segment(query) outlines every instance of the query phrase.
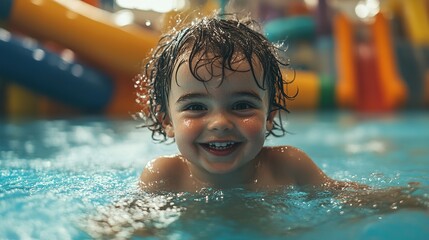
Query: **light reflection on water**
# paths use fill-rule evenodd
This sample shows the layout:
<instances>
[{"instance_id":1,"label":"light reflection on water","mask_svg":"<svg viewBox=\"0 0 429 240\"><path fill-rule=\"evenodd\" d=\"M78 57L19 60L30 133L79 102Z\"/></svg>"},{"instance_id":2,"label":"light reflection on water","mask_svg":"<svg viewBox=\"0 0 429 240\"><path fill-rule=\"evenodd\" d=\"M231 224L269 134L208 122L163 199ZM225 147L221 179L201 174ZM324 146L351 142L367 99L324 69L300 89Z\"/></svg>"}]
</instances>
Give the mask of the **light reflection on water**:
<instances>
[{"instance_id":1,"label":"light reflection on water","mask_svg":"<svg viewBox=\"0 0 429 240\"><path fill-rule=\"evenodd\" d=\"M2 221L0 225L0 239L77 239L88 238L109 232L119 237L128 237L132 232L145 227L137 233L144 236L154 235L159 238L178 239L200 238L209 239L221 239L233 236L239 239L282 238L305 239L309 237L330 238L364 239L375 236L381 239L422 239L429 234L429 214L422 210L395 210L389 205L382 209L375 207L355 208L343 203L331 193L322 192L310 194L299 189L287 188L269 192L251 192L241 189L223 191L207 190L192 194L188 193L153 195L137 192L137 179L146 162L160 154L171 154L176 152L175 146L154 144L150 142L150 133L134 127L139 124L132 121L112 121L104 119L82 119L78 120L37 121L14 123L0 123L0 214ZM290 134L280 139L268 139L267 145L291 144L305 150L327 174L335 179L356 181L379 188L392 187L406 187L409 182L421 182L420 186L411 193L429 203L429 151L426 146L429 135L429 114L413 113L405 115L363 118L348 114L291 114L286 125ZM409 230L409 235L401 235L398 226ZM107 228L99 228L106 219L110 221Z\"/></svg>"}]
</instances>

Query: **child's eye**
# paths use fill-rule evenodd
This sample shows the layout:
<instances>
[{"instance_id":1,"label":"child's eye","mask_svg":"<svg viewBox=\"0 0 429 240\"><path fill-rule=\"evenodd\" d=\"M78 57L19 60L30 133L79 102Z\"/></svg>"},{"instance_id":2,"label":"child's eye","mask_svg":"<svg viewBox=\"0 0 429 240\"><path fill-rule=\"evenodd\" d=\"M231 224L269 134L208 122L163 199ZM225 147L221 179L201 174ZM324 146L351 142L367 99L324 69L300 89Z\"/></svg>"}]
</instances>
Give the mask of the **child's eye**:
<instances>
[{"instance_id":1,"label":"child's eye","mask_svg":"<svg viewBox=\"0 0 429 240\"><path fill-rule=\"evenodd\" d=\"M233 106L233 110L244 110L256 108L253 105L247 102L240 102L238 103Z\"/></svg>"},{"instance_id":2,"label":"child's eye","mask_svg":"<svg viewBox=\"0 0 429 240\"><path fill-rule=\"evenodd\" d=\"M208 109L203 105L201 104L191 104L186 106L185 106L183 110L186 111L203 111Z\"/></svg>"}]
</instances>

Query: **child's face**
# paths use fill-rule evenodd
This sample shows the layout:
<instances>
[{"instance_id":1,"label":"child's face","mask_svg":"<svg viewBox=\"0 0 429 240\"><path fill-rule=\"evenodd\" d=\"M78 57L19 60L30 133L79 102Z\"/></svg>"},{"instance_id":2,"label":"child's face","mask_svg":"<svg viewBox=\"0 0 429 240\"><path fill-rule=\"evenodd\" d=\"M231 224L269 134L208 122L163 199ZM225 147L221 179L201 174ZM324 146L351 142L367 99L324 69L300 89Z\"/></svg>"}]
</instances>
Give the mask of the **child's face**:
<instances>
[{"instance_id":1,"label":"child's face","mask_svg":"<svg viewBox=\"0 0 429 240\"><path fill-rule=\"evenodd\" d=\"M169 137L174 137L180 152L194 167L204 174L214 174L231 173L253 160L260 151L264 144L266 132L273 127L274 113L269 114L268 91L258 87L250 70L243 72L226 70L226 78L220 85L221 77L215 77L204 84L193 77L189 70L188 62L179 67L177 74L177 85L175 79L172 80L169 98L169 114L164 123L165 130ZM234 69L249 70L249 64L243 61L233 65ZM204 68L200 68L198 74L205 79L210 79L212 75ZM262 75L260 68L256 66L255 74L259 79ZM221 73L221 68L214 68L215 76Z\"/></svg>"}]
</instances>

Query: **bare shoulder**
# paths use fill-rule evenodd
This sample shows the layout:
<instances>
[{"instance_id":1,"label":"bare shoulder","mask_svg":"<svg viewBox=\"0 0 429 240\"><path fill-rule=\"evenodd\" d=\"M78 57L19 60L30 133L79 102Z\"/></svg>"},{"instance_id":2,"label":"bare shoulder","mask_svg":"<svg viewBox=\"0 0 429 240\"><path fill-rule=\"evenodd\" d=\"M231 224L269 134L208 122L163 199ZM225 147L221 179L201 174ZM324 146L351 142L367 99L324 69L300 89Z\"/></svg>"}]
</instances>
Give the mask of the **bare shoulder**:
<instances>
[{"instance_id":1,"label":"bare shoulder","mask_svg":"<svg viewBox=\"0 0 429 240\"><path fill-rule=\"evenodd\" d=\"M270 163L279 166L283 166L289 169L294 169L298 168L303 167L313 162L309 156L305 152L298 148L291 146L276 146L274 147L264 147L264 151L267 158L270 159Z\"/></svg>"},{"instance_id":2,"label":"bare shoulder","mask_svg":"<svg viewBox=\"0 0 429 240\"><path fill-rule=\"evenodd\" d=\"M264 148L265 158L269 160L268 162L269 166L272 170L272 173L281 181L285 177L291 178L294 184L303 186L306 185L313 185L313 186L325 184L326 182L330 180L320 169L306 153L300 149L292 146L278 146L274 147L268 147Z\"/></svg>"},{"instance_id":3,"label":"bare shoulder","mask_svg":"<svg viewBox=\"0 0 429 240\"><path fill-rule=\"evenodd\" d=\"M159 157L148 162L143 171L140 177L140 188L147 190L165 190L174 189L175 185L179 183L182 177L184 171L187 166L179 155L175 155L171 156L165 156Z\"/></svg>"}]
</instances>

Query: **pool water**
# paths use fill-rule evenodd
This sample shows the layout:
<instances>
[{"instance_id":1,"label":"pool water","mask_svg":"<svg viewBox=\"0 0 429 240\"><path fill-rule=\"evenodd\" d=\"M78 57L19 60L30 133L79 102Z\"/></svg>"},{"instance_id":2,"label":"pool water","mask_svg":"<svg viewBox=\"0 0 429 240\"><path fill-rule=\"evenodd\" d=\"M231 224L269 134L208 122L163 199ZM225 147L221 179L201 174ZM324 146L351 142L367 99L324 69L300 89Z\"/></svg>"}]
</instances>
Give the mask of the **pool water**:
<instances>
[{"instance_id":1,"label":"pool water","mask_svg":"<svg viewBox=\"0 0 429 240\"><path fill-rule=\"evenodd\" d=\"M341 192L341 194L323 191L317 192L291 187L260 192L252 192L239 188L226 190L204 189L196 193L165 193L156 195L140 192L137 188L137 179L146 162L160 154L172 154L177 152L175 145L156 144L151 142L150 133L143 129L137 129L138 122L92 118L64 120L42 120L22 122L0 122L0 239L87 239L104 237L122 239L311 239L426 239L429 235L429 171L429 112L410 112L385 115L367 116L344 112L326 113L293 113L286 116L286 128L290 133L284 137L267 139L267 145L294 145L306 151L320 167L332 178L360 182L381 190L376 193ZM368 203L363 205L342 201L344 196L359 196ZM403 207L399 202L408 199L417 199L421 207Z\"/></svg>"}]
</instances>

